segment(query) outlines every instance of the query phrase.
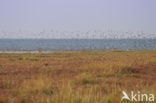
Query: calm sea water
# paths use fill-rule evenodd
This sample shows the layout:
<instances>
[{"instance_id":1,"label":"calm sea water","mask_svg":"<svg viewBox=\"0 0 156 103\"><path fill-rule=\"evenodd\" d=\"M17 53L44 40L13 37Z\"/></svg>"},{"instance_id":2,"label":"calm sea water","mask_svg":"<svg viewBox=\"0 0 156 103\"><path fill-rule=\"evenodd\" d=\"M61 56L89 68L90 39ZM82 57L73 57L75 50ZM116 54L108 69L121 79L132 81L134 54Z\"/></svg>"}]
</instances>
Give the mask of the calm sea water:
<instances>
[{"instance_id":1,"label":"calm sea water","mask_svg":"<svg viewBox=\"0 0 156 103\"><path fill-rule=\"evenodd\" d=\"M130 50L142 50L146 49L151 50L156 50L156 39L0 39L0 50L36 50L40 49L51 50L106 50L113 49Z\"/></svg>"}]
</instances>

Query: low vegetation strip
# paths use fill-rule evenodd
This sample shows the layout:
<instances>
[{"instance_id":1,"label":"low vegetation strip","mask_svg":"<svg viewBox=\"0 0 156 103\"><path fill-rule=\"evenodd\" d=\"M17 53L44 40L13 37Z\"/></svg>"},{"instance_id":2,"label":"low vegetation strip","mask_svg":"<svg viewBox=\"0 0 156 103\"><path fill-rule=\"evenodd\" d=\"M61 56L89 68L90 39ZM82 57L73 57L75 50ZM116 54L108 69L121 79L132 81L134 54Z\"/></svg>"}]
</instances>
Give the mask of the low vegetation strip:
<instances>
[{"instance_id":1,"label":"low vegetation strip","mask_svg":"<svg viewBox=\"0 0 156 103\"><path fill-rule=\"evenodd\" d=\"M30 54L32 53L22 54L0 54L0 103L121 103L122 91L139 91L145 93L152 93L156 95L156 51L77 51L71 52L65 51L67 52L42 53L38 53ZM122 101L122 103L127 103L127 101Z\"/></svg>"}]
</instances>

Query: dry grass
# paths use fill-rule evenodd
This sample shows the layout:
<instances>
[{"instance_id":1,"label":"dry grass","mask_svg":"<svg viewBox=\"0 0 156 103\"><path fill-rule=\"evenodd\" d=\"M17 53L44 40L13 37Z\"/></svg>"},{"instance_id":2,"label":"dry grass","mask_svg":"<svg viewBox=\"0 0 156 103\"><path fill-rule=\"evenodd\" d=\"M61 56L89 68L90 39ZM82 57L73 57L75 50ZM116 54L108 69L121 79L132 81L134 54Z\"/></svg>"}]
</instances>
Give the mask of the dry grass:
<instances>
[{"instance_id":1,"label":"dry grass","mask_svg":"<svg viewBox=\"0 0 156 103\"><path fill-rule=\"evenodd\" d=\"M129 91L133 90L136 91L140 91L144 93L154 93L156 96L156 51L78 51L74 52L59 52L48 54L0 54L0 103L119 103L122 95L122 90Z\"/></svg>"}]
</instances>

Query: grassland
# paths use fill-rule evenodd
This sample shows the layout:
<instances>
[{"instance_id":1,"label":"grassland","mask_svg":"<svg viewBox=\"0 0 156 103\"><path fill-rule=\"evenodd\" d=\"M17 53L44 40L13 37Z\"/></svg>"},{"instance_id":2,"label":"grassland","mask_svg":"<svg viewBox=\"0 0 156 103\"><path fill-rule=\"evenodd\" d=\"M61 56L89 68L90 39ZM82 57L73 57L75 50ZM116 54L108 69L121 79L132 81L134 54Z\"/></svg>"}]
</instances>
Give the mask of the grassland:
<instances>
[{"instance_id":1,"label":"grassland","mask_svg":"<svg viewBox=\"0 0 156 103\"><path fill-rule=\"evenodd\" d=\"M31 54L0 54L0 103L120 103L121 98L122 94L122 90L129 92L133 90L134 91L139 91L145 93L152 93L156 95L156 51L114 51L79 51L57 52L45 54L41 53ZM124 101L122 103L128 103L130 102Z\"/></svg>"}]
</instances>

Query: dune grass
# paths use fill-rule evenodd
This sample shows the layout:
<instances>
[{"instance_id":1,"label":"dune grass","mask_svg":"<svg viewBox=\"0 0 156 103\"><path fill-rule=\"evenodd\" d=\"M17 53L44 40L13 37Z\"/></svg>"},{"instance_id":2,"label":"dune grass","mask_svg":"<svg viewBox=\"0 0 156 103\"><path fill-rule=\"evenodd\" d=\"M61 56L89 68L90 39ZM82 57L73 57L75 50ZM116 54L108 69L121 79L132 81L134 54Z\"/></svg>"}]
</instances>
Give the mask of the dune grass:
<instances>
[{"instance_id":1,"label":"dune grass","mask_svg":"<svg viewBox=\"0 0 156 103\"><path fill-rule=\"evenodd\" d=\"M46 54L39 53L33 54L0 54L0 103L120 103L122 95L122 90L129 92L130 91L139 91L145 93L154 93L156 96L156 51L119 51L114 51L75 51L58 52ZM124 101L121 103L128 103L130 102Z\"/></svg>"}]
</instances>

